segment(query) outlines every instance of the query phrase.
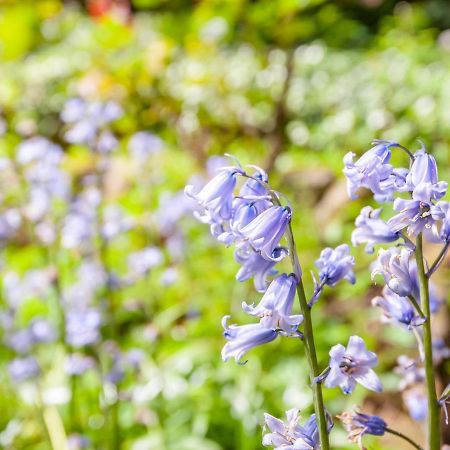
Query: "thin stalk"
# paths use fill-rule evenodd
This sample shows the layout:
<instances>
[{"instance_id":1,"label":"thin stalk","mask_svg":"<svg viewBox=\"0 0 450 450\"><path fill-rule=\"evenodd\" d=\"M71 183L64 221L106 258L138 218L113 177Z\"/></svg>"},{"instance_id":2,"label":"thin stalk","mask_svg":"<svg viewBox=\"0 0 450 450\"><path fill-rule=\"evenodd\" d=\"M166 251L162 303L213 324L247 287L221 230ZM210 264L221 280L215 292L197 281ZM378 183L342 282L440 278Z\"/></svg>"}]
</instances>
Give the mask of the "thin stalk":
<instances>
[{"instance_id":1,"label":"thin stalk","mask_svg":"<svg viewBox=\"0 0 450 450\"><path fill-rule=\"evenodd\" d=\"M411 302L418 313L422 318L426 318L426 317L421 308L419 304L416 300L412 295L409 295L408 297Z\"/></svg>"},{"instance_id":2,"label":"thin stalk","mask_svg":"<svg viewBox=\"0 0 450 450\"><path fill-rule=\"evenodd\" d=\"M316 352L311 315L311 309L308 305L303 285L300 265L292 230L291 223L289 223L287 234L288 245L289 249L291 262L298 281L297 288L297 295L299 299L300 306L304 319L303 325L304 327L304 337L305 351L309 366L310 372L310 377L313 393L314 408L317 420L321 446L321 450L329 450L329 439L325 409L323 399L321 383L317 383L315 379L320 373L319 371Z\"/></svg>"},{"instance_id":3,"label":"thin stalk","mask_svg":"<svg viewBox=\"0 0 450 450\"><path fill-rule=\"evenodd\" d=\"M427 321L423 325L423 338L425 358L424 363L428 405L428 419L427 428L428 450L440 450L440 410L436 395L435 376L433 366L431 323L428 278L425 272L422 244L422 232L417 237L415 254L416 258L420 290L420 297L422 309L427 317Z\"/></svg>"},{"instance_id":4,"label":"thin stalk","mask_svg":"<svg viewBox=\"0 0 450 450\"><path fill-rule=\"evenodd\" d=\"M401 438L409 443L418 450L424 450L420 446L407 436L402 433L397 431L390 428L386 428L386 432Z\"/></svg>"},{"instance_id":5,"label":"thin stalk","mask_svg":"<svg viewBox=\"0 0 450 450\"><path fill-rule=\"evenodd\" d=\"M438 268L443 261L445 257L450 245L450 241L445 243L436 259L428 271L426 275L429 278Z\"/></svg>"}]
</instances>

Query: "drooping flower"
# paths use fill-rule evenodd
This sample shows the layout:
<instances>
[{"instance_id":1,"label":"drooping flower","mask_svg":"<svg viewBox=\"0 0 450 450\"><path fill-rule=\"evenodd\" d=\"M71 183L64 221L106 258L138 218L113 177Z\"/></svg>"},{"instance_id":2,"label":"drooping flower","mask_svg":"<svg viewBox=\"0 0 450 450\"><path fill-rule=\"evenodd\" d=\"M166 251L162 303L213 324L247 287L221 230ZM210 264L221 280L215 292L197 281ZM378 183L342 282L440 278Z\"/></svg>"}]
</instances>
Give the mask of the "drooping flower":
<instances>
[{"instance_id":1,"label":"drooping flower","mask_svg":"<svg viewBox=\"0 0 450 450\"><path fill-rule=\"evenodd\" d=\"M331 286L335 286L340 280L345 279L353 284L355 281L355 276L353 271L354 263L355 265L354 257L349 254L349 246L346 244L342 244L334 249L330 248L326 248L321 252L320 257L316 260L315 264L319 271L320 283Z\"/></svg>"},{"instance_id":2,"label":"drooping flower","mask_svg":"<svg viewBox=\"0 0 450 450\"><path fill-rule=\"evenodd\" d=\"M330 371L325 380L325 386L329 388L339 386L345 394L351 393L354 389L357 382L369 389L378 392L382 392L382 386L378 377L372 369L378 362L377 357L374 353L367 350L363 339L357 336L351 336L349 340L346 348L340 344L333 346L330 351Z\"/></svg>"},{"instance_id":3,"label":"drooping flower","mask_svg":"<svg viewBox=\"0 0 450 450\"><path fill-rule=\"evenodd\" d=\"M272 446L277 450L316 450L320 449L319 433L315 414L311 415L304 426L299 425L299 410L294 408L286 412L286 416L287 420L285 422L269 414L265 413L265 424L270 431L263 436L262 444L265 446ZM327 413L327 430L330 431L333 426L331 418Z\"/></svg>"},{"instance_id":4,"label":"drooping flower","mask_svg":"<svg viewBox=\"0 0 450 450\"><path fill-rule=\"evenodd\" d=\"M236 185L236 175L244 172L236 167L225 167L218 170L218 174L213 178L197 193L194 192L195 187L191 185L185 186L185 194L189 197L194 198L205 211L202 216L198 215L199 219L206 223L214 224L231 218L232 210L233 191Z\"/></svg>"},{"instance_id":5,"label":"drooping flower","mask_svg":"<svg viewBox=\"0 0 450 450\"><path fill-rule=\"evenodd\" d=\"M392 232L397 233L406 228L409 235L416 236L421 232L426 230L430 230L437 236L436 221L431 213L431 209L433 205L430 198L431 194L430 188L431 184L421 184L412 192L412 199L395 198L393 206L394 210L399 211L399 213L390 219L387 223Z\"/></svg>"},{"instance_id":6,"label":"drooping flower","mask_svg":"<svg viewBox=\"0 0 450 450\"><path fill-rule=\"evenodd\" d=\"M410 329L421 325L424 323L425 319L419 316L412 305L410 301L407 297L402 297L395 293L387 285L383 289L382 296L378 296L372 299L372 305L379 307L383 310L385 319L390 322L396 322Z\"/></svg>"},{"instance_id":7,"label":"drooping flower","mask_svg":"<svg viewBox=\"0 0 450 450\"><path fill-rule=\"evenodd\" d=\"M362 443L362 437L367 434L378 436L382 436L386 433L387 426L386 422L378 416L365 414L357 411L353 413L345 412L337 416L341 420L348 432L348 438L350 442L357 443L360 449L364 450Z\"/></svg>"},{"instance_id":8,"label":"drooping flower","mask_svg":"<svg viewBox=\"0 0 450 450\"><path fill-rule=\"evenodd\" d=\"M381 202L386 201L390 201L395 188L395 174L393 174L393 167L389 163L391 156L391 148L397 143L387 143L383 142L376 145L366 152L355 162L354 160L355 154L351 152L347 153L344 158L345 167L343 171L347 179L347 188L349 196L354 199L358 197L357 192L362 188L366 188L372 191L376 200Z\"/></svg>"},{"instance_id":9,"label":"drooping flower","mask_svg":"<svg viewBox=\"0 0 450 450\"><path fill-rule=\"evenodd\" d=\"M295 275L290 275L282 274L272 281L260 302L257 306L253 305L249 305L245 302L242 303L243 311L249 314L260 318L260 324L265 327L275 329L280 329L289 334L295 332L297 328L303 320L303 316L299 315L292 315L292 308L296 292L297 282Z\"/></svg>"},{"instance_id":10,"label":"drooping flower","mask_svg":"<svg viewBox=\"0 0 450 450\"><path fill-rule=\"evenodd\" d=\"M398 233L392 231L386 222L379 218L382 209L374 209L370 206L366 206L361 211L355 222L356 228L353 232L351 237L352 243L355 246L366 244L365 249L366 253L374 253L374 244L388 243L396 241L399 237Z\"/></svg>"},{"instance_id":11,"label":"drooping flower","mask_svg":"<svg viewBox=\"0 0 450 450\"><path fill-rule=\"evenodd\" d=\"M23 358L15 358L9 363L8 368L11 378L15 382L22 382L34 378L39 375L40 371L39 365L36 359L32 356L28 356Z\"/></svg>"},{"instance_id":12,"label":"drooping flower","mask_svg":"<svg viewBox=\"0 0 450 450\"><path fill-rule=\"evenodd\" d=\"M439 232L440 239L444 242L450 242L450 202L446 201L440 201L431 207L430 211L433 219L437 220L441 220L441 224Z\"/></svg>"},{"instance_id":13,"label":"drooping flower","mask_svg":"<svg viewBox=\"0 0 450 450\"><path fill-rule=\"evenodd\" d=\"M419 386L408 390L403 393L403 399L408 410L409 414L413 420L421 422L427 419L428 412L427 397L423 389Z\"/></svg>"},{"instance_id":14,"label":"drooping flower","mask_svg":"<svg viewBox=\"0 0 450 450\"><path fill-rule=\"evenodd\" d=\"M265 327L259 323L253 324L248 324L240 326L234 324L229 326L226 324L230 316L225 316L222 320L222 325L225 330L223 334L228 341L223 348L221 354L224 361L234 358L237 363L240 363L243 356L246 352L255 347L273 341L278 336L278 332L273 329Z\"/></svg>"},{"instance_id":15,"label":"drooping flower","mask_svg":"<svg viewBox=\"0 0 450 450\"><path fill-rule=\"evenodd\" d=\"M373 279L378 273L383 276L385 282L389 287L393 291L400 296L405 297L412 294L414 289L415 281L411 275L410 269L412 252L410 249L392 247L387 250L380 249L377 260L373 267L372 274Z\"/></svg>"},{"instance_id":16,"label":"drooping flower","mask_svg":"<svg viewBox=\"0 0 450 450\"><path fill-rule=\"evenodd\" d=\"M243 282L253 277L255 289L260 292L266 291L267 287L267 278L272 275L276 275L277 271L274 267L283 258L288 255L288 251L286 248L282 247L275 248L271 260L264 259L260 254L249 247L245 247L237 248L234 255L236 262L242 265L236 275L237 281Z\"/></svg>"},{"instance_id":17,"label":"drooping flower","mask_svg":"<svg viewBox=\"0 0 450 450\"><path fill-rule=\"evenodd\" d=\"M247 242L257 251L259 251L264 259L270 260L274 260L274 251L279 245L281 239L284 234L291 219L292 214L289 207L277 206L271 206L260 214L252 221L248 225L241 229L241 233Z\"/></svg>"},{"instance_id":18,"label":"drooping flower","mask_svg":"<svg viewBox=\"0 0 450 450\"><path fill-rule=\"evenodd\" d=\"M414 160L410 170L406 178L406 183L410 192L414 192L419 185L428 185L428 189L430 192L430 200L438 200L445 194L447 187L447 182L440 182L438 179L438 173L436 161L433 155L426 152L424 148L422 148L414 154Z\"/></svg>"}]
</instances>

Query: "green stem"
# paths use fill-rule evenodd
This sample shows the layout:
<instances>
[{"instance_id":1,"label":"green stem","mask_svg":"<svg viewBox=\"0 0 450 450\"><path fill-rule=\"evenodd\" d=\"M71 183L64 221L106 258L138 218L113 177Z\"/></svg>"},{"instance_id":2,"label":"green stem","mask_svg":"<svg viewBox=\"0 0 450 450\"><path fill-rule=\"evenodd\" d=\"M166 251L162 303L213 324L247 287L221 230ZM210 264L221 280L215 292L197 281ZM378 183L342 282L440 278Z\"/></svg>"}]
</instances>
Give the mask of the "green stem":
<instances>
[{"instance_id":1,"label":"green stem","mask_svg":"<svg viewBox=\"0 0 450 450\"><path fill-rule=\"evenodd\" d=\"M386 432L399 437L411 444L414 447L418 450L423 450L422 448L411 439L407 436L395 430L388 428L386 428Z\"/></svg>"},{"instance_id":2,"label":"green stem","mask_svg":"<svg viewBox=\"0 0 450 450\"><path fill-rule=\"evenodd\" d=\"M428 450L440 450L440 410L436 395L435 376L433 366L431 323L428 278L425 272L422 244L422 232L417 237L415 254L416 258L419 282L420 290L420 297L422 309L428 319L423 325L423 338L425 358L424 362L428 404L428 421L427 426Z\"/></svg>"},{"instance_id":3,"label":"green stem","mask_svg":"<svg viewBox=\"0 0 450 450\"><path fill-rule=\"evenodd\" d=\"M303 325L304 329L304 339L305 351L309 366L310 372L310 377L313 393L314 408L317 420L321 446L321 450L329 450L329 439L326 415L325 410L322 393L322 388L321 383L316 383L315 378L319 375L319 371L315 346L311 316L311 309L308 305L303 285L300 265L292 230L291 224L289 223L287 234L288 245L293 269L298 281L297 288L297 293L299 300L300 306L304 319Z\"/></svg>"}]
</instances>

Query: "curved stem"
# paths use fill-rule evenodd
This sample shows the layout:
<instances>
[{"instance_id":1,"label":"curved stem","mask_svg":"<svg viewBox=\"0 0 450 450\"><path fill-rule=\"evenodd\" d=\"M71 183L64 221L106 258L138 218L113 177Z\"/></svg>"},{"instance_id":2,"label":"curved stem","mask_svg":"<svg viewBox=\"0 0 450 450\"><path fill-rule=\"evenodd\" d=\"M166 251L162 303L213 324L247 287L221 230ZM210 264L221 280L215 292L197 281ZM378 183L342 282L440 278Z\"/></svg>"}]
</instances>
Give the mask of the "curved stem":
<instances>
[{"instance_id":1,"label":"curved stem","mask_svg":"<svg viewBox=\"0 0 450 450\"><path fill-rule=\"evenodd\" d=\"M428 450L439 450L440 446L440 409L437 399L435 381L435 376L433 368L432 340L431 327L431 317L430 308L428 278L425 272L422 244L422 233L420 233L417 238L415 255L416 259L420 291L420 297L422 309L428 319L423 325L423 338L425 358L424 362L428 404L428 428L427 432L428 446Z\"/></svg>"},{"instance_id":2,"label":"curved stem","mask_svg":"<svg viewBox=\"0 0 450 450\"><path fill-rule=\"evenodd\" d=\"M386 428L386 432L387 432L396 436L397 436L411 444L414 447L418 450L424 450L420 446L407 436L402 433L397 431L390 428Z\"/></svg>"},{"instance_id":3,"label":"curved stem","mask_svg":"<svg viewBox=\"0 0 450 450\"><path fill-rule=\"evenodd\" d=\"M443 261L445 257L450 245L450 241L443 246L439 254L428 271L426 275L428 278L438 269L440 265Z\"/></svg>"},{"instance_id":4,"label":"curved stem","mask_svg":"<svg viewBox=\"0 0 450 450\"><path fill-rule=\"evenodd\" d=\"M287 234L288 245L289 249L291 262L298 281L297 288L297 295L299 299L300 306L304 319L303 325L304 327L304 337L305 351L309 366L310 372L310 378L313 394L314 409L316 414L321 446L321 450L330 450L327 422L322 393L322 389L321 384L316 382L315 379L319 374L317 358L314 339L312 322L311 317L311 309L308 305L303 285L301 273L301 269L292 230L291 223L289 223Z\"/></svg>"}]
</instances>

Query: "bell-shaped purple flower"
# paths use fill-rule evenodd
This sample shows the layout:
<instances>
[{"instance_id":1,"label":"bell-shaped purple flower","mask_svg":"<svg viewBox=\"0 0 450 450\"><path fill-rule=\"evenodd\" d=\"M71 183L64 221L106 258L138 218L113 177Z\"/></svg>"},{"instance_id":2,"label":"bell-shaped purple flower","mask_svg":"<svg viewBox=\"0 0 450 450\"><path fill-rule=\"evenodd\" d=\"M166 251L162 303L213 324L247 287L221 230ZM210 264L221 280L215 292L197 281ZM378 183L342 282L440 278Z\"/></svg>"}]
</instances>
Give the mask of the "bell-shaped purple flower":
<instances>
[{"instance_id":1,"label":"bell-shaped purple flower","mask_svg":"<svg viewBox=\"0 0 450 450\"><path fill-rule=\"evenodd\" d=\"M420 185L425 184L430 186L430 199L438 200L445 194L447 187L447 182L439 182L437 166L434 156L426 152L424 148L423 148L415 153L414 158L415 158L408 175L406 181L409 191L413 191Z\"/></svg>"},{"instance_id":2,"label":"bell-shaped purple flower","mask_svg":"<svg viewBox=\"0 0 450 450\"><path fill-rule=\"evenodd\" d=\"M432 206L430 210L433 219L437 220L441 220L441 224L439 232L439 236L442 241L446 242L450 241L450 203L447 201L439 201L437 204Z\"/></svg>"},{"instance_id":3,"label":"bell-shaped purple flower","mask_svg":"<svg viewBox=\"0 0 450 450\"><path fill-rule=\"evenodd\" d=\"M348 412L344 412L337 417L341 420L348 432L348 438L350 442L357 443L360 449L363 449L362 442L362 437L367 434L378 436L383 436L387 429L387 424L383 419L378 416L361 413L357 411L352 413Z\"/></svg>"},{"instance_id":4,"label":"bell-shaped purple flower","mask_svg":"<svg viewBox=\"0 0 450 450\"><path fill-rule=\"evenodd\" d=\"M279 247L274 250L271 260L264 259L261 255L250 247L237 248L235 252L235 261L242 265L236 276L237 281L243 282L253 277L255 289L260 292L265 292L267 288L267 277L277 274L277 270L273 267L286 256L288 255L288 250L283 247Z\"/></svg>"},{"instance_id":5,"label":"bell-shaped purple flower","mask_svg":"<svg viewBox=\"0 0 450 450\"><path fill-rule=\"evenodd\" d=\"M351 152L347 153L344 158L345 167L343 171L347 179L347 188L349 196L354 199L358 197L357 192L362 188L366 188L372 191L377 201L386 201L391 199L393 190L392 182L389 180L392 178L393 168L389 163L391 156L391 152L390 148L396 143L379 143L365 153L355 162L354 160L355 154Z\"/></svg>"},{"instance_id":6,"label":"bell-shaped purple flower","mask_svg":"<svg viewBox=\"0 0 450 450\"><path fill-rule=\"evenodd\" d=\"M356 229L353 231L351 239L354 246L366 244L365 249L366 253L374 253L374 244L388 243L396 241L399 237L398 233L392 231L386 222L379 218L382 209L374 209L370 206L366 206L361 211L355 221Z\"/></svg>"},{"instance_id":7,"label":"bell-shaped purple flower","mask_svg":"<svg viewBox=\"0 0 450 450\"><path fill-rule=\"evenodd\" d=\"M435 223L436 221L433 217L431 211L432 206L431 199L432 193L430 189L432 184L421 184L412 192L412 199L408 199L396 198L393 205L393 209L400 212L390 219L387 223L392 232L396 233L406 228L409 235L416 236L421 232L425 230L429 230L436 227Z\"/></svg>"},{"instance_id":8,"label":"bell-shaped purple flower","mask_svg":"<svg viewBox=\"0 0 450 450\"><path fill-rule=\"evenodd\" d=\"M321 284L332 286L336 285L340 280L345 279L353 284L355 281L355 276L353 271L354 263L355 265L354 257L349 254L349 246L346 244L342 244L334 249L330 248L325 248L321 253L319 259L316 260L315 264L319 271L319 276Z\"/></svg>"},{"instance_id":9,"label":"bell-shaped purple flower","mask_svg":"<svg viewBox=\"0 0 450 450\"><path fill-rule=\"evenodd\" d=\"M264 259L270 260L274 260L274 251L278 246L281 239L291 219L292 212L289 207L276 206L272 206L260 214L251 222L248 225L241 229L241 233L245 239L255 250L259 251Z\"/></svg>"},{"instance_id":10,"label":"bell-shaped purple flower","mask_svg":"<svg viewBox=\"0 0 450 450\"><path fill-rule=\"evenodd\" d=\"M242 170L236 167L224 167L218 171L217 175L212 179L197 193L194 192L195 187L191 185L185 186L185 192L187 196L195 199L205 209L206 215L198 217L203 221L207 223L218 222L225 220L230 219L232 211L233 192L236 185L236 174L243 173Z\"/></svg>"},{"instance_id":11,"label":"bell-shaped purple flower","mask_svg":"<svg viewBox=\"0 0 450 450\"><path fill-rule=\"evenodd\" d=\"M415 280L412 275L410 269L412 251L406 248L400 248L394 247L387 250L380 249L377 260L373 267L372 274L373 279L378 273L383 276L385 282L389 287L393 291L400 296L406 297L414 292Z\"/></svg>"},{"instance_id":12,"label":"bell-shaped purple flower","mask_svg":"<svg viewBox=\"0 0 450 450\"><path fill-rule=\"evenodd\" d=\"M242 303L243 311L249 314L260 318L260 324L267 328L280 329L289 334L293 333L298 327L303 320L303 315L292 315L292 308L296 292L297 282L295 275L290 275L282 274L272 281L257 307L253 304L249 305L245 302Z\"/></svg>"},{"instance_id":13,"label":"bell-shaped purple flower","mask_svg":"<svg viewBox=\"0 0 450 450\"><path fill-rule=\"evenodd\" d=\"M22 382L34 378L39 375L40 371L39 365L36 359L32 356L28 356L23 358L16 358L11 361L8 366L8 369L13 382Z\"/></svg>"},{"instance_id":14,"label":"bell-shaped purple flower","mask_svg":"<svg viewBox=\"0 0 450 450\"><path fill-rule=\"evenodd\" d=\"M379 307L383 310L385 320L389 322L396 322L401 325L405 326L409 329L422 325L426 320L418 315L407 297L402 297L395 293L387 285L383 289L382 296L378 296L372 299L372 305Z\"/></svg>"},{"instance_id":15,"label":"bell-shaped purple flower","mask_svg":"<svg viewBox=\"0 0 450 450\"><path fill-rule=\"evenodd\" d=\"M374 353L367 350L363 339L357 336L351 336L348 342L347 348L340 344L333 346L330 351L330 371L325 380L325 386L329 388L339 386L345 394L351 393L354 389L357 382L369 389L378 392L382 392L382 386L378 377L372 369L378 362L377 357Z\"/></svg>"},{"instance_id":16,"label":"bell-shaped purple flower","mask_svg":"<svg viewBox=\"0 0 450 450\"><path fill-rule=\"evenodd\" d=\"M225 316L222 320L222 325L224 329L224 336L228 341L223 348L221 354L224 361L234 358L237 363L241 363L241 359L246 352L255 347L273 341L278 336L278 332L273 329L265 327L259 323L239 326L234 324L229 326L227 325L227 321L230 316Z\"/></svg>"},{"instance_id":17,"label":"bell-shaped purple flower","mask_svg":"<svg viewBox=\"0 0 450 450\"><path fill-rule=\"evenodd\" d=\"M283 421L269 414L265 413L265 426L269 429L269 433L264 434L262 444L265 446L273 446L277 450L316 450L320 449L319 433L315 414L311 415L304 426L299 425L299 410L294 408L286 412L287 421ZM329 433L333 425L331 418L327 413L327 428Z\"/></svg>"}]
</instances>

